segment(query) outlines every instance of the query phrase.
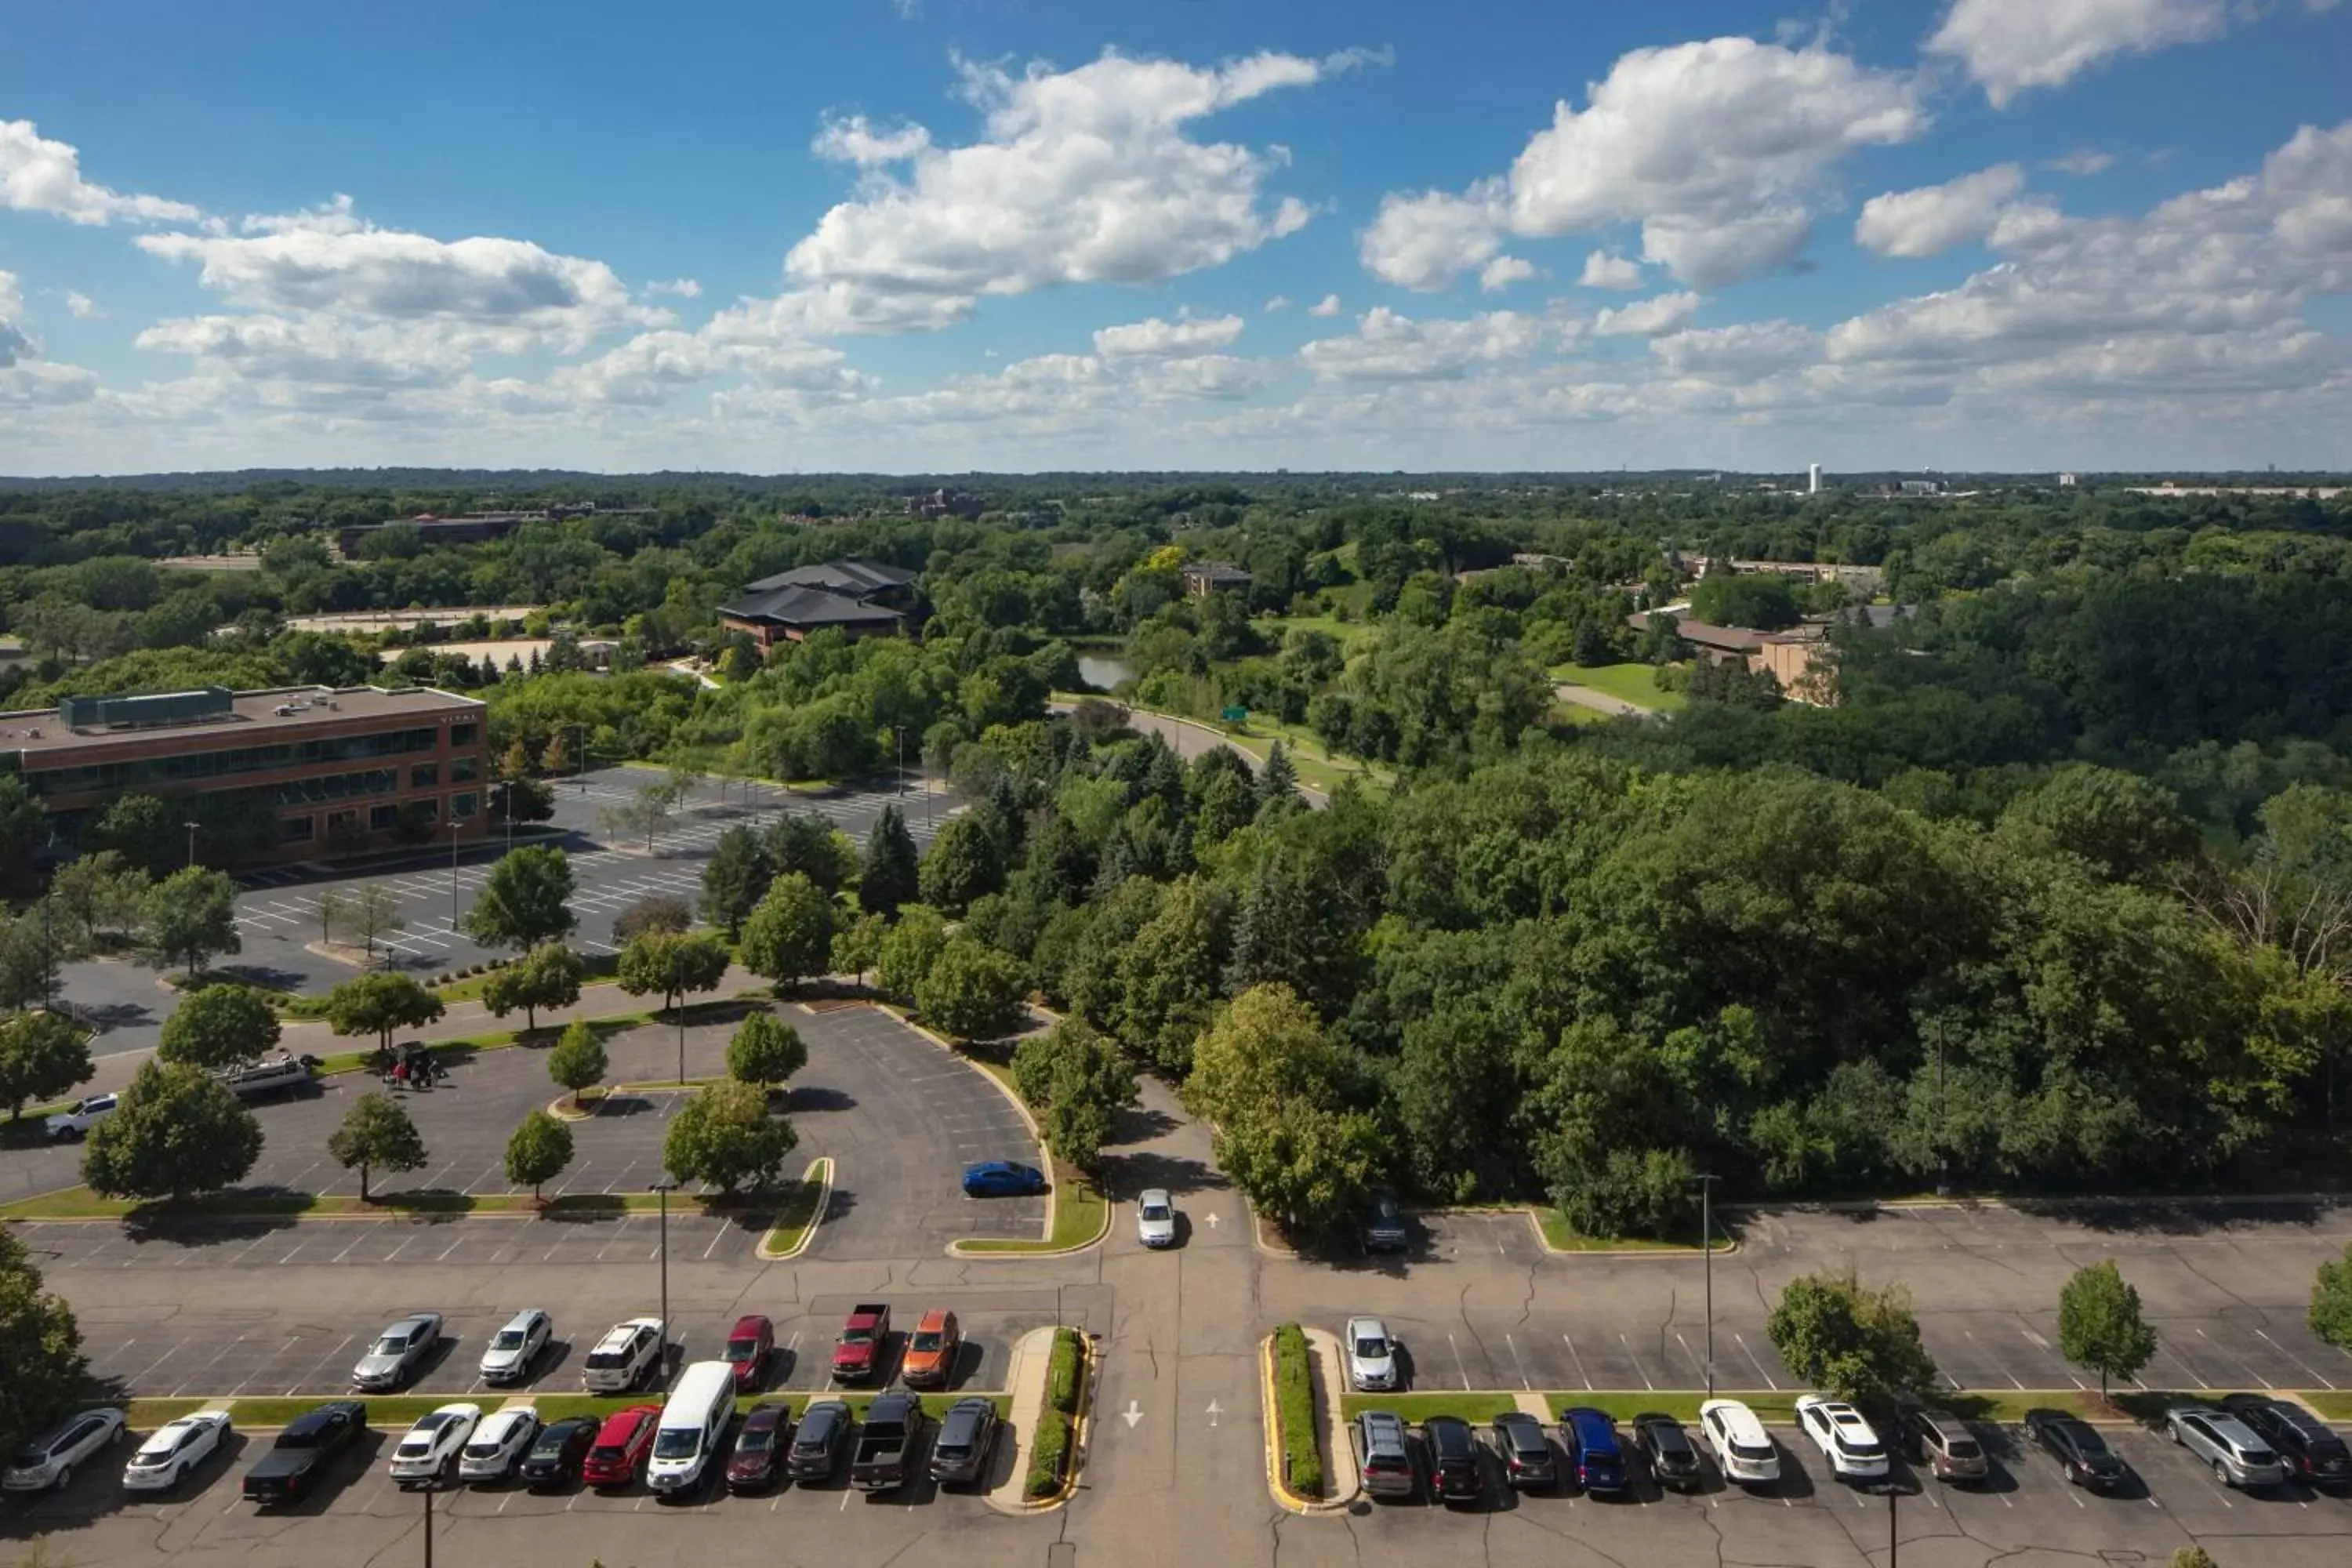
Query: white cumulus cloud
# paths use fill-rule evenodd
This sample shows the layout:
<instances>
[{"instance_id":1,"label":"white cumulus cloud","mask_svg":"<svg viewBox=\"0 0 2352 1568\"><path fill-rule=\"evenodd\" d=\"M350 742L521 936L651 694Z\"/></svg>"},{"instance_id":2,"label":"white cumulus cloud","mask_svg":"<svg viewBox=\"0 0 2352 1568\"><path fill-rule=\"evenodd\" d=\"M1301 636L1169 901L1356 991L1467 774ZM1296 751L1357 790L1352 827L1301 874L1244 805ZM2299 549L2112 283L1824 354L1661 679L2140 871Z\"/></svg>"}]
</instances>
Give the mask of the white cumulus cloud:
<instances>
[{"instance_id":1,"label":"white cumulus cloud","mask_svg":"<svg viewBox=\"0 0 2352 1568\"><path fill-rule=\"evenodd\" d=\"M2227 0L1955 0L1939 27L1925 45L1929 52L1956 58L1996 108L2004 108L2027 89L2060 86L2103 59L2125 53L2147 54L2171 45L2209 40L2221 35L2230 21Z\"/></svg>"},{"instance_id":2,"label":"white cumulus cloud","mask_svg":"<svg viewBox=\"0 0 2352 1568\"><path fill-rule=\"evenodd\" d=\"M1262 308L1265 312L1273 313L1288 308L1292 301L1286 296L1278 294L1268 299Z\"/></svg>"},{"instance_id":3,"label":"white cumulus cloud","mask_svg":"<svg viewBox=\"0 0 2352 1568\"><path fill-rule=\"evenodd\" d=\"M1994 228L2025 184L2022 170L2014 163L2000 164L1936 185L1874 196L1864 205L1855 227L1855 241L1878 255L1917 258L1936 256L1958 245L1985 238Z\"/></svg>"},{"instance_id":4,"label":"white cumulus cloud","mask_svg":"<svg viewBox=\"0 0 2352 1568\"><path fill-rule=\"evenodd\" d=\"M146 222L196 222L204 216L198 207L153 195L121 193L85 179L79 171L78 149L71 144L40 136L33 121L0 121L0 207L50 213L83 226L103 225L118 220Z\"/></svg>"},{"instance_id":5,"label":"white cumulus cloud","mask_svg":"<svg viewBox=\"0 0 2352 1568\"><path fill-rule=\"evenodd\" d=\"M105 314L94 300L87 294L77 290L68 290L64 298L68 313L77 319L100 319Z\"/></svg>"},{"instance_id":6,"label":"white cumulus cloud","mask_svg":"<svg viewBox=\"0 0 2352 1568\"><path fill-rule=\"evenodd\" d=\"M683 277L673 279L652 281L646 285L645 293L654 296L670 296L686 299L696 299L701 296L703 289L699 281L690 277Z\"/></svg>"},{"instance_id":7,"label":"white cumulus cloud","mask_svg":"<svg viewBox=\"0 0 2352 1568\"><path fill-rule=\"evenodd\" d=\"M1385 281L1416 290L1441 289L1464 272L1484 265L1499 251L1507 215L1502 181L1486 181L1462 196L1441 192L1386 195L1373 222L1360 237L1359 256L1364 266Z\"/></svg>"},{"instance_id":8,"label":"white cumulus cloud","mask_svg":"<svg viewBox=\"0 0 2352 1568\"><path fill-rule=\"evenodd\" d=\"M1339 296L1335 293L1327 293L1319 301L1307 309L1307 315L1318 318L1334 318L1340 314L1342 309Z\"/></svg>"},{"instance_id":9,"label":"white cumulus cloud","mask_svg":"<svg viewBox=\"0 0 2352 1568\"><path fill-rule=\"evenodd\" d=\"M1654 337L1679 331L1694 317L1702 300L1695 292L1680 291L1657 296L1619 308L1601 310L1595 318L1591 328L1596 335Z\"/></svg>"},{"instance_id":10,"label":"white cumulus cloud","mask_svg":"<svg viewBox=\"0 0 2352 1568\"><path fill-rule=\"evenodd\" d=\"M1159 318L1100 329L1092 333L1096 352L1104 357L1172 358L1200 355L1230 347L1241 337L1244 323L1237 314L1219 318L1170 321Z\"/></svg>"},{"instance_id":11,"label":"white cumulus cloud","mask_svg":"<svg viewBox=\"0 0 2352 1568\"><path fill-rule=\"evenodd\" d=\"M1499 292L1517 283L1530 280L1538 276L1538 270L1532 262L1517 256L1497 256L1483 268L1480 274L1480 288L1486 292Z\"/></svg>"},{"instance_id":12,"label":"white cumulus cloud","mask_svg":"<svg viewBox=\"0 0 2352 1568\"><path fill-rule=\"evenodd\" d=\"M1320 378L1342 381L1405 381L1459 377L1480 366L1523 358L1543 347L1549 334L1546 322L1538 316L1511 311L1483 312L1466 319L1414 321L1381 306L1361 316L1355 334L1311 342L1299 350L1302 362Z\"/></svg>"},{"instance_id":13,"label":"white cumulus cloud","mask_svg":"<svg viewBox=\"0 0 2352 1568\"><path fill-rule=\"evenodd\" d=\"M1641 263L1606 250L1594 250L1587 256L1578 281L1581 287L1622 290L1640 289L1643 281Z\"/></svg>"},{"instance_id":14,"label":"white cumulus cloud","mask_svg":"<svg viewBox=\"0 0 2352 1568\"><path fill-rule=\"evenodd\" d=\"M962 94L986 113L982 139L965 146L940 147L919 125L882 133L860 121L835 122L818 137L820 148L859 163L865 174L856 195L836 205L786 256L785 273L800 288L838 289L841 330L895 328L961 319L982 296L1020 294L1067 282L1154 282L1222 263L1304 226L1311 214L1297 198L1266 199L1265 181L1285 161L1281 151L1197 140L1190 132L1204 119L1280 89L1304 87L1363 61L1354 55L1320 60L1268 52L1212 67L1111 54L1066 72L1037 63L1017 75L998 66L961 61Z\"/></svg>"}]
</instances>

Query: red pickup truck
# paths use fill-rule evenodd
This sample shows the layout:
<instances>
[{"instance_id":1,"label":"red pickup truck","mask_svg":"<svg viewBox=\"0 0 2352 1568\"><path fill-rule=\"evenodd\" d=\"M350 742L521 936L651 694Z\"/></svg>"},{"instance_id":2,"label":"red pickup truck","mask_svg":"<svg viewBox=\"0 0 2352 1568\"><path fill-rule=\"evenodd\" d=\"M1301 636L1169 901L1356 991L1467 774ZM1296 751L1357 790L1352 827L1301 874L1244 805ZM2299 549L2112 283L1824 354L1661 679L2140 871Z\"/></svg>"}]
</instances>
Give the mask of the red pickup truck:
<instances>
[{"instance_id":1,"label":"red pickup truck","mask_svg":"<svg viewBox=\"0 0 2352 1568\"><path fill-rule=\"evenodd\" d=\"M836 1383L865 1383L876 1380L881 1369L883 1347L890 1332L890 1307L886 1303L859 1303L852 1309L838 1337L833 1353L831 1375Z\"/></svg>"}]
</instances>

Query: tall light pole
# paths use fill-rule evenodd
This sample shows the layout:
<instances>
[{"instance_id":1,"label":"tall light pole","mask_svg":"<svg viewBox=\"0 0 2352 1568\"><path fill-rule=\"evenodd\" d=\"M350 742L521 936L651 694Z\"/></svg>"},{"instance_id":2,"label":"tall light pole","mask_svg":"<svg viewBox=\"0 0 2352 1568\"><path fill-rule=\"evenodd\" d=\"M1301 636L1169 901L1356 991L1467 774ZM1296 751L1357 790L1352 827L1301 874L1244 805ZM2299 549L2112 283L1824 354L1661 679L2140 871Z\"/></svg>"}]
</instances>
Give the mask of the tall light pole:
<instances>
[{"instance_id":1,"label":"tall light pole","mask_svg":"<svg viewBox=\"0 0 2352 1568\"><path fill-rule=\"evenodd\" d=\"M433 1495L436 1481L429 1479L423 1489L425 1509L424 1541L424 1555L425 1568L432 1568L433 1559Z\"/></svg>"},{"instance_id":2,"label":"tall light pole","mask_svg":"<svg viewBox=\"0 0 2352 1568\"><path fill-rule=\"evenodd\" d=\"M1938 1197L1948 1195L1949 1189L1948 1157L1948 1129L1945 1091L1945 1051L1943 1021L1938 1017L1936 1029L1936 1047L1937 1101L1937 1136L1939 1163L1937 1191Z\"/></svg>"},{"instance_id":3,"label":"tall light pole","mask_svg":"<svg viewBox=\"0 0 2352 1568\"><path fill-rule=\"evenodd\" d=\"M194 863L194 841L199 824L192 819L184 824L187 832L187 866L192 868Z\"/></svg>"},{"instance_id":4,"label":"tall light pole","mask_svg":"<svg viewBox=\"0 0 2352 1568\"><path fill-rule=\"evenodd\" d=\"M1706 1355L1704 1372L1706 1397L1714 1398L1716 1384L1716 1364L1712 1300L1712 1261L1711 1200L1712 1185L1719 1178L1713 1173L1701 1173L1697 1178L1702 1187L1702 1247L1705 1274L1705 1296Z\"/></svg>"},{"instance_id":5,"label":"tall light pole","mask_svg":"<svg viewBox=\"0 0 2352 1568\"><path fill-rule=\"evenodd\" d=\"M677 1188L677 1183L666 1177L651 1184L649 1189L657 1194L660 1221L659 1242L660 1273L660 1312L661 1331L659 1349L659 1362L662 1382L666 1384L667 1378L669 1349L669 1322L667 1263L667 1202L668 1194Z\"/></svg>"},{"instance_id":6,"label":"tall light pole","mask_svg":"<svg viewBox=\"0 0 2352 1568\"><path fill-rule=\"evenodd\" d=\"M682 1089L686 1082L685 1062L686 1033L685 1005L682 975L683 949L681 945L673 947L673 963L672 986L676 1000L677 1036L677 1080Z\"/></svg>"},{"instance_id":7,"label":"tall light pole","mask_svg":"<svg viewBox=\"0 0 2352 1568\"><path fill-rule=\"evenodd\" d=\"M457 932L459 916L460 886L459 881L459 820L453 808L450 813L449 821L452 837L450 929L453 935Z\"/></svg>"},{"instance_id":8,"label":"tall light pole","mask_svg":"<svg viewBox=\"0 0 2352 1568\"><path fill-rule=\"evenodd\" d=\"M575 751L575 780L579 792L584 795L585 791L584 770L586 727L584 723L575 722L568 726L579 737L579 745Z\"/></svg>"}]
</instances>

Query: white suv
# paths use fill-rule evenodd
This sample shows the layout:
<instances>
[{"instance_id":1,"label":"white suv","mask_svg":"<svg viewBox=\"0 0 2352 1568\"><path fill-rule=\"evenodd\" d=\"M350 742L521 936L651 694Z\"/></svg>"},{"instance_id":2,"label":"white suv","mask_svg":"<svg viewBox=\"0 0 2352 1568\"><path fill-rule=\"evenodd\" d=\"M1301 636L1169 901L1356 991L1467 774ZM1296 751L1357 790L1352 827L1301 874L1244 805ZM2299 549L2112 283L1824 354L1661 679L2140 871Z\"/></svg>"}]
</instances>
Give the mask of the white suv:
<instances>
[{"instance_id":1,"label":"white suv","mask_svg":"<svg viewBox=\"0 0 2352 1568\"><path fill-rule=\"evenodd\" d=\"M388 1466L390 1477L405 1486L415 1482L431 1483L442 1478L451 1468L482 1416L478 1405L460 1403L444 1405L419 1418L396 1447Z\"/></svg>"},{"instance_id":2,"label":"white suv","mask_svg":"<svg viewBox=\"0 0 2352 1568\"><path fill-rule=\"evenodd\" d=\"M1820 1395L1806 1395L1796 1401L1795 1411L1800 1426L1831 1463L1834 1477L1841 1480L1882 1479L1890 1472L1887 1450L1867 1421L1851 1404Z\"/></svg>"},{"instance_id":3,"label":"white suv","mask_svg":"<svg viewBox=\"0 0 2352 1568\"><path fill-rule=\"evenodd\" d=\"M663 1323L657 1318L641 1318L616 1324L585 1357L583 1369L583 1389L593 1393L623 1393L636 1389L656 1368L665 1351L662 1342Z\"/></svg>"},{"instance_id":4,"label":"white suv","mask_svg":"<svg viewBox=\"0 0 2352 1568\"><path fill-rule=\"evenodd\" d=\"M552 1325L551 1316L543 1310L530 1309L518 1313L494 1335L479 1363L479 1375L485 1383L494 1385L506 1385L524 1381L536 1359L551 1342Z\"/></svg>"},{"instance_id":5,"label":"white suv","mask_svg":"<svg viewBox=\"0 0 2352 1568\"><path fill-rule=\"evenodd\" d=\"M1742 1402L1718 1398L1705 1402L1699 1406L1700 1428L1726 1479L1742 1485L1774 1485L1780 1479L1778 1450L1753 1411Z\"/></svg>"},{"instance_id":6,"label":"white suv","mask_svg":"<svg viewBox=\"0 0 2352 1568\"><path fill-rule=\"evenodd\" d=\"M46 1134L52 1142L69 1142L86 1137L92 1127L117 1109L118 1097L112 1093L83 1099L63 1111L47 1116L44 1125Z\"/></svg>"},{"instance_id":7,"label":"white suv","mask_svg":"<svg viewBox=\"0 0 2352 1568\"><path fill-rule=\"evenodd\" d=\"M69 1485L75 1468L104 1447L120 1440L125 1433L125 1414L119 1408L103 1407L81 1412L54 1428L33 1438L6 1460L5 1470L0 1470L0 1491L32 1492Z\"/></svg>"},{"instance_id":8,"label":"white suv","mask_svg":"<svg viewBox=\"0 0 2352 1568\"><path fill-rule=\"evenodd\" d=\"M490 1482L507 1479L527 1453L541 1427L536 1410L526 1405L500 1409L481 1419L462 1449L457 1473L460 1481Z\"/></svg>"},{"instance_id":9,"label":"white suv","mask_svg":"<svg viewBox=\"0 0 2352 1568\"><path fill-rule=\"evenodd\" d=\"M123 1471L122 1486L131 1491L172 1489L208 1457L217 1452L231 1433L231 1418L227 1411L207 1411L175 1419L158 1427L133 1455Z\"/></svg>"}]
</instances>

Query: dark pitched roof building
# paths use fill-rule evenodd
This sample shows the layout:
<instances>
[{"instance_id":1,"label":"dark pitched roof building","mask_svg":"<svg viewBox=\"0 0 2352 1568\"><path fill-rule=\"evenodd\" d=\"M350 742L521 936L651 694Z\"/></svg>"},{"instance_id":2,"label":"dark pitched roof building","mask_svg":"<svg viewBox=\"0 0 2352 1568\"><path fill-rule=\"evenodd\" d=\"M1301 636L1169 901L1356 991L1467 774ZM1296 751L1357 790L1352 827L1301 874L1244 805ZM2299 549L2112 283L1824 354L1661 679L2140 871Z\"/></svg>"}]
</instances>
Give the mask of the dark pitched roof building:
<instances>
[{"instance_id":1,"label":"dark pitched roof building","mask_svg":"<svg viewBox=\"0 0 2352 1568\"><path fill-rule=\"evenodd\" d=\"M863 603L900 604L918 574L868 559L853 557L789 570L748 584L746 593L758 593L793 587L816 588Z\"/></svg>"},{"instance_id":2,"label":"dark pitched roof building","mask_svg":"<svg viewBox=\"0 0 2352 1568\"><path fill-rule=\"evenodd\" d=\"M1219 590L1246 588L1253 583L1251 573L1230 563L1208 561L1185 563L1180 571L1189 591L1193 595L1202 596Z\"/></svg>"},{"instance_id":3,"label":"dark pitched roof building","mask_svg":"<svg viewBox=\"0 0 2352 1568\"><path fill-rule=\"evenodd\" d=\"M833 627L851 638L898 634L914 601L912 586L918 574L864 558L845 558L780 573L749 584L735 602L720 608L722 626L751 636L764 653L781 641L800 641L814 631Z\"/></svg>"}]
</instances>

